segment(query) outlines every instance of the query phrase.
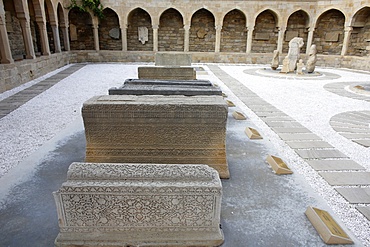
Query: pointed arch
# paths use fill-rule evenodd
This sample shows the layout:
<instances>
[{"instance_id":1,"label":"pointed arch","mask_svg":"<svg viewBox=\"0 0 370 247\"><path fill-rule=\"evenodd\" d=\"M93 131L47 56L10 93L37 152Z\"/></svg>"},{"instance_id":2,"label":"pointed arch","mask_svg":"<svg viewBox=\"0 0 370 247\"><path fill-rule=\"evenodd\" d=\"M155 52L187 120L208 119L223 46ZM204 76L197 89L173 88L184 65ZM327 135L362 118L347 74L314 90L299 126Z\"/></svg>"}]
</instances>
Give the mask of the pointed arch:
<instances>
[{"instance_id":1,"label":"pointed arch","mask_svg":"<svg viewBox=\"0 0 370 247\"><path fill-rule=\"evenodd\" d=\"M99 40L100 50L122 50L122 38L118 15L115 11L109 8L106 8L103 10L104 18L100 20L99 27Z\"/></svg>"},{"instance_id":2,"label":"pointed arch","mask_svg":"<svg viewBox=\"0 0 370 247\"><path fill-rule=\"evenodd\" d=\"M366 56L370 55L370 50L367 49L370 38L370 7L364 7L357 11L352 18L351 25L353 29L351 35L348 49L347 54L350 55L362 56Z\"/></svg>"},{"instance_id":3,"label":"pointed arch","mask_svg":"<svg viewBox=\"0 0 370 247\"><path fill-rule=\"evenodd\" d=\"M221 33L221 41L220 52L245 52L246 50L247 33L246 24L246 17L243 12L237 9L235 9L230 11L224 16L223 21L223 27Z\"/></svg>"},{"instance_id":4,"label":"pointed arch","mask_svg":"<svg viewBox=\"0 0 370 247\"><path fill-rule=\"evenodd\" d=\"M91 15L87 12L82 12L77 8L73 8L68 12L69 26L69 30L70 46L71 50L94 50L94 39L92 23L92 19Z\"/></svg>"},{"instance_id":5,"label":"pointed arch","mask_svg":"<svg viewBox=\"0 0 370 247\"><path fill-rule=\"evenodd\" d=\"M50 0L45 0L44 4L45 14L46 25L49 48L51 53L55 53L56 50L54 38L52 26L56 26L56 19L55 14L52 3L51 4Z\"/></svg>"},{"instance_id":6,"label":"pointed arch","mask_svg":"<svg viewBox=\"0 0 370 247\"><path fill-rule=\"evenodd\" d=\"M183 17L179 11L173 8L169 8L162 13L160 17L159 23L158 38L158 51L184 51L184 28Z\"/></svg>"},{"instance_id":7,"label":"pointed arch","mask_svg":"<svg viewBox=\"0 0 370 247\"><path fill-rule=\"evenodd\" d=\"M57 20L59 28L58 30L59 32L60 41L61 49L62 51L66 51L65 39L66 37L64 36L63 29L66 28L65 18L64 15L64 11L62 6L61 3L58 3L57 10Z\"/></svg>"},{"instance_id":8,"label":"pointed arch","mask_svg":"<svg viewBox=\"0 0 370 247\"><path fill-rule=\"evenodd\" d=\"M344 34L344 28L345 18L344 14L340 11L336 9L330 9L320 15L316 23L316 28L314 33L313 44L316 44L318 54L335 55L340 55L342 49Z\"/></svg>"},{"instance_id":9,"label":"pointed arch","mask_svg":"<svg viewBox=\"0 0 370 247\"><path fill-rule=\"evenodd\" d=\"M206 9L202 8L197 11L192 15L191 22L190 34L189 49L190 51L205 52L213 52L215 49L215 38L216 34L215 25L215 17L211 12Z\"/></svg>"},{"instance_id":10,"label":"pointed arch","mask_svg":"<svg viewBox=\"0 0 370 247\"><path fill-rule=\"evenodd\" d=\"M290 15L287 22L287 26L286 31L284 36L283 51L285 53L287 53L289 48L289 41L295 37L301 37L305 43L306 44L307 42L308 34L308 30L310 21L309 16L306 12L302 10L298 10ZM304 53L306 52L306 45L301 48L301 52Z\"/></svg>"},{"instance_id":11,"label":"pointed arch","mask_svg":"<svg viewBox=\"0 0 370 247\"><path fill-rule=\"evenodd\" d=\"M127 37L127 45L128 51L153 51L153 34L152 21L151 17L148 12L141 8L136 8L130 12L128 16ZM139 39L139 29L140 27L140 32L144 32L144 36L147 36L147 40L143 39L141 42ZM147 35L146 33L147 30Z\"/></svg>"},{"instance_id":12,"label":"pointed arch","mask_svg":"<svg viewBox=\"0 0 370 247\"><path fill-rule=\"evenodd\" d=\"M273 11L268 9L260 13L257 17L255 22L255 26L253 36L252 52L259 53L271 53L277 48L278 36L278 28L277 30L278 22L277 14Z\"/></svg>"}]
</instances>

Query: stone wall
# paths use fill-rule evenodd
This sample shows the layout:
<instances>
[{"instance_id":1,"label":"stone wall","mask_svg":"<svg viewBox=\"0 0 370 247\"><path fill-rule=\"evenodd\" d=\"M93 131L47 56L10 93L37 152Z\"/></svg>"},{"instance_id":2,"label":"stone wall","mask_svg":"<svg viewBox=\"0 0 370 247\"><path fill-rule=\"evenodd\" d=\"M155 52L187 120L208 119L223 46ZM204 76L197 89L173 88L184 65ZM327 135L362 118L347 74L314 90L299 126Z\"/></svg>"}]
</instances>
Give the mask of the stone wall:
<instances>
[{"instance_id":1,"label":"stone wall","mask_svg":"<svg viewBox=\"0 0 370 247\"><path fill-rule=\"evenodd\" d=\"M277 24L274 15L269 11L264 11L257 17L253 37L252 51L259 53L272 53L277 47L277 39L278 35Z\"/></svg>"},{"instance_id":2,"label":"stone wall","mask_svg":"<svg viewBox=\"0 0 370 247\"><path fill-rule=\"evenodd\" d=\"M158 51L184 51L184 36L183 19L180 13L173 9L169 9L162 14L160 19L160 23L158 33Z\"/></svg>"},{"instance_id":3,"label":"stone wall","mask_svg":"<svg viewBox=\"0 0 370 247\"><path fill-rule=\"evenodd\" d=\"M18 19L15 15L15 13L13 13L9 11L10 12L6 12L7 28L8 33L8 37L12 54L13 58L16 60L21 59L26 54L25 51L20 23Z\"/></svg>"},{"instance_id":4,"label":"stone wall","mask_svg":"<svg viewBox=\"0 0 370 247\"><path fill-rule=\"evenodd\" d=\"M297 37L301 37L305 43L305 45L301 48L300 52L303 53L307 52L306 51L306 47L308 34L309 21L308 17L306 13L302 11L297 11L290 16L288 22L287 27L284 38L283 49L283 53L287 53L289 49L289 42L292 38Z\"/></svg>"},{"instance_id":5,"label":"stone wall","mask_svg":"<svg viewBox=\"0 0 370 247\"><path fill-rule=\"evenodd\" d=\"M191 22L190 35L190 40L189 49L190 51L205 52L215 52L215 37L216 33L215 28L215 22L214 17L211 12L204 9L201 9L194 14Z\"/></svg>"},{"instance_id":6,"label":"stone wall","mask_svg":"<svg viewBox=\"0 0 370 247\"><path fill-rule=\"evenodd\" d=\"M103 50L122 50L122 38L118 17L116 13L110 9L105 9L104 12L104 18L100 20L99 27L99 41L100 49Z\"/></svg>"},{"instance_id":7,"label":"stone wall","mask_svg":"<svg viewBox=\"0 0 370 247\"><path fill-rule=\"evenodd\" d=\"M151 19L148 13L145 11L141 9L136 9L130 14L129 19L129 23L127 31L127 42L128 50L131 51L152 51L153 49L153 31L152 26ZM148 30L148 41L145 42L145 44L139 41L139 37L138 28L141 27L146 27Z\"/></svg>"},{"instance_id":8,"label":"stone wall","mask_svg":"<svg viewBox=\"0 0 370 247\"><path fill-rule=\"evenodd\" d=\"M70 46L71 50L94 50L94 40L92 24L91 16L85 12L81 12L76 9L72 9L69 13L69 17L70 23L69 27L70 37Z\"/></svg>"},{"instance_id":9,"label":"stone wall","mask_svg":"<svg viewBox=\"0 0 370 247\"><path fill-rule=\"evenodd\" d=\"M221 52L245 52L246 50L247 33L246 32L246 19L243 13L238 10L231 11L225 16L223 24L221 40L221 46L220 48Z\"/></svg>"}]
</instances>

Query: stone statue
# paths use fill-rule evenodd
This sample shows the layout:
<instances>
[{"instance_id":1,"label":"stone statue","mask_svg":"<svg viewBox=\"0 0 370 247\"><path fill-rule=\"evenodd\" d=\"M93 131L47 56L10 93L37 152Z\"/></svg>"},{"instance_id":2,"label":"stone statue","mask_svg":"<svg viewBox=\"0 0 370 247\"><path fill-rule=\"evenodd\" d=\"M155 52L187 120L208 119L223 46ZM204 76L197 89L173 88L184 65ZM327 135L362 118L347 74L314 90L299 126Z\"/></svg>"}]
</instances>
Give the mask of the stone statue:
<instances>
[{"instance_id":1,"label":"stone statue","mask_svg":"<svg viewBox=\"0 0 370 247\"><path fill-rule=\"evenodd\" d=\"M316 56L317 50L316 45L312 45L310 48L309 52L309 56L307 61L306 70L308 73L312 73L314 72L317 59L317 54Z\"/></svg>"},{"instance_id":2,"label":"stone statue","mask_svg":"<svg viewBox=\"0 0 370 247\"><path fill-rule=\"evenodd\" d=\"M271 67L274 71L275 70L279 67L279 52L278 50L274 50L273 54L273 58L271 63Z\"/></svg>"},{"instance_id":3,"label":"stone statue","mask_svg":"<svg viewBox=\"0 0 370 247\"><path fill-rule=\"evenodd\" d=\"M290 61L288 56L286 56L283 61L283 66L280 73L289 73L289 61Z\"/></svg>"},{"instance_id":4,"label":"stone statue","mask_svg":"<svg viewBox=\"0 0 370 247\"><path fill-rule=\"evenodd\" d=\"M147 42L148 40L148 28L146 27L138 27L138 38L140 42L144 45L146 41Z\"/></svg>"},{"instance_id":5,"label":"stone statue","mask_svg":"<svg viewBox=\"0 0 370 247\"><path fill-rule=\"evenodd\" d=\"M303 38L298 37L294 37L289 43L289 48L288 55L287 55L289 59L289 72L293 72L296 68L297 63L299 58L300 52L300 48L304 45Z\"/></svg>"},{"instance_id":6,"label":"stone statue","mask_svg":"<svg viewBox=\"0 0 370 247\"><path fill-rule=\"evenodd\" d=\"M303 70L304 64L302 59L301 58L297 64L297 67L296 74L301 75L303 74Z\"/></svg>"}]
</instances>

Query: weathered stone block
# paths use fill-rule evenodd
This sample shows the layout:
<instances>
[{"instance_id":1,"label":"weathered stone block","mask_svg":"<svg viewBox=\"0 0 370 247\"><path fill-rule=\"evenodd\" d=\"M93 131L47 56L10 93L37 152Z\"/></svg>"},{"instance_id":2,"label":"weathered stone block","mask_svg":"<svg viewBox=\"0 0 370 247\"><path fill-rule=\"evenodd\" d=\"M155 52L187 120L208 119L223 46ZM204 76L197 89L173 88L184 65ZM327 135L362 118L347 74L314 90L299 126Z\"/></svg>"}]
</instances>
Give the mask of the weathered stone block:
<instances>
[{"instance_id":1,"label":"weathered stone block","mask_svg":"<svg viewBox=\"0 0 370 247\"><path fill-rule=\"evenodd\" d=\"M124 95L108 95L104 96L96 96L84 103L82 111L87 142L86 155L86 162L138 163L193 164L206 164L216 169L219 173L221 178L229 178L229 173L226 158L225 142L226 132L226 125L228 110L222 96L195 96L191 97L181 96L174 96L148 95L144 96Z\"/></svg>"},{"instance_id":2,"label":"weathered stone block","mask_svg":"<svg viewBox=\"0 0 370 247\"><path fill-rule=\"evenodd\" d=\"M151 67L147 66L149 67L138 67L138 75L139 79L148 79L169 80L195 80L196 78L196 72L194 68L190 67Z\"/></svg>"},{"instance_id":3,"label":"weathered stone block","mask_svg":"<svg viewBox=\"0 0 370 247\"><path fill-rule=\"evenodd\" d=\"M191 54L181 53L156 53L155 58L155 65L158 66L191 66L192 60L192 56Z\"/></svg>"},{"instance_id":4,"label":"weathered stone block","mask_svg":"<svg viewBox=\"0 0 370 247\"><path fill-rule=\"evenodd\" d=\"M60 232L55 242L57 247L77 246L220 246L223 242L223 236L220 226L220 214L222 190L222 186L216 171L208 166L200 165L132 164L118 164L74 163L69 167L67 180L54 195L58 213Z\"/></svg>"},{"instance_id":5,"label":"weathered stone block","mask_svg":"<svg viewBox=\"0 0 370 247\"><path fill-rule=\"evenodd\" d=\"M220 88L213 86L211 82L207 80L162 80L140 79L127 79L122 87L109 89L109 94L112 95L183 95L187 96L204 95L222 95L222 92Z\"/></svg>"}]
</instances>

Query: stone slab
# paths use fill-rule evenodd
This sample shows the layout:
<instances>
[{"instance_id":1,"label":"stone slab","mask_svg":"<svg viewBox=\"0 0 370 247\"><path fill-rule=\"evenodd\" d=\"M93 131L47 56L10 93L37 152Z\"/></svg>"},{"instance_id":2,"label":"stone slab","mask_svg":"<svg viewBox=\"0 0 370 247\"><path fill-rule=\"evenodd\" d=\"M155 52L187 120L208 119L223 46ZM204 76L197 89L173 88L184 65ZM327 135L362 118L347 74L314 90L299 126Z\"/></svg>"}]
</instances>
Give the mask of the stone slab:
<instances>
[{"instance_id":1,"label":"stone slab","mask_svg":"<svg viewBox=\"0 0 370 247\"><path fill-rule=\"evenodd\" d=\"M285 128L279 127L276 127L272 128L273 131L277 133L312 133L306 128Z\"/></svg>"},{"instance_id":2,"label":"stone slab","mask_svg":"<svg viewBox=\"0 0 370 247\"><path fill-rule=\"evenodd\" d=\"M302 150L296 150L295 152L304 159L318 159L337 158L348 158L346 155L337 150L328 150L312 149L304 150L300 149Z\"/></svg>"},{"instance_id":3,"label":"stone slab","mask_svg":"<svg viewBox=\"0 0 370 247\"><path fill-rule=\"evenodd\" d=\"M344 186L349 185L370 185L370 172L319 172L320 175L331 185L340 185Z\"/></svg>"},{"instance_id":4,"label":"stone slab","mask_svg":"<svg viewBox=\"0 0 370 247\"><path fill-rule=\"evenodd\" d=\"M229 172L226 157L225 141L226 135L226 125L228 113L228 108L222 96L195 96L191 97L181 96L174 96L148 95L144 96L124 95L106 95L102 96L96 96L84 103L82 110L82 116L84 121L87 144L85 161L90 162L127 163L206 164L216 169L219 173L221 178L229 178Z\"/></svg>"},{"instance_id":5,"label":"stone slab","mask_svg":"<svg viewBox=\"0 0 370 247\"><path fill-rule=\"evenodd\" d=\"M195 80L196 78L196 72L194 68L188 67L153 67L150 66L146 67L138 67L138 78L141 79L149 79L170 80Z\"/></svg>"},{"instance_id":6,"label":"stone slab","mask_svg":"<svg viewBox=\"0 0 370 247\"><path fill-rule=\"evenodd\" d=\"M109 89L109 94L112 95L183 95L187 96L206 95L217 95L222 96L222 92L221 89L213 86L199 86L177 85L145 85L141 84L137 85L129 84L119 88L113 88Z\"/></svg>"},{"instance_id":7,"label":"stone slab","mask_svg":"<svg viewBox=\"0 0 370 247\"><path fill-rule=\"evenodd\" d=\"M303 127L302 125L297 122L292 122L294 121L290 122L276 121L271 121L264 119L264 121L268 126L273 127L279 127L290 128Z\"/></svg>"},{"instance_id":8,"label":"stone slab","mask_svg":"<svg viewBox=\"0 0 370 247\"><path fill-rule=\"evenodd\" d=\"M280 117L281 115L281 113L279 112L262 112L256 111L254 112L257 116L262 117Z\"/></svg>"},{"instance_id":9,"label":"stone slab","mask_svg":"<svg viewBox=\"0 0 370 247\"><path fill-rule=\"evenodd\" d=\"M191 54L183 53L163 53L157 52L155 55L155 65L158 66L191 66L192 60L192 56Z\"/></svg>"},{"instance_id":10,"label":"stone slab","mask_svg":"<svg viewBox=\"0 0 370 247\"><path fill-rule=\"evenodd\" d=\"M354 142L366 147L370 147L370 140L363 139L365 140L351 140Z\"/></svg>"},{"instance_id":11,"label":"stone slab","mask_svg":"<svg viewBox=\"0 0 370 247\"><path fill-rule=\"evenodd\" d=\"M288 116L276 116L278 117L273 116L271 117L268 116L260 118L264 121L287 121L285 122L295 121L294 119Z\"/></svg>"},{"instance_id":12,"label":"stone slab","mask_svg":"<svg viewBox=\"0 0 370 247\"><path fill-rule=\"evenodd\" d=\"M368 128L347 128L337 127L333 127L334 130L338 132L342 132L357 133L366 133L370 134L370 129Z\"/></svg>"},{"instance_id":13,"label":"stone slab","mask_svg":"<svg viewBox=\"0 0 370 247\"><path fill-rule=\"evenodd\" d=\"M56 246L156 246L220 246L223 242L223 235L220 226L220 219L222 187L217 171L205 165L145 164L74 163L72 163L68 170L67 180L54 195L57 208L60 231L55 242Z\"/></svg>"},{"instance_id":14,"label":"stone slab","mask_svg":"<svg viewBox=\"0 0 370 247\"><path fill-rule=\"evenodd\" d=\"M280 138L286 141L301 140L322 140L321 138L316 135L312 133L295 133L297 134L291 133L279 133L277 134L281 137Z\"/></svg>"},{"instance_id":15,"label":"stone slab","mask_svg":"<svg viewBox=\"0 0 370 247\"><path fill-rule=\"evenodd\" d=\"M192 87L201 86L213 86L213 84L208 80L162 80L144 79L126 79L124 83L124 85L132 84L135 85L161 85L178 86L176 85L185 86L194 86Z\"/></svg>"},{"instance_id":16,"label":"stone slab","mask_svg":"<svg viewBox=\"0 0 370 247\"><path fill-rule=\"evenodd\" d=\"M351 203L370 203L370 188L336 188L336 189L345 199Z\"/></svg>"},{"instance_id":17,"label":"stone slab","mask_svg":"<svg viewBox=\"0 0 370 247\"><path fill-rule=\"evenodd\" d=\"M312 169L319 170L366 170L364 167L351 160L309 160L306 162L314 168Z\"/></svg>"},{"instance_id":18,"label":"stone slab","mask_svg":"<svg viewBox=\"0 0 370 247\"><path fill-rule=\"evenodd\" d=\"M370 134L362 133L339 133L343 136L349 139L370 139Z\"/></svg>"},{"instance_id":19,"label":"stone slab","mask_svg":"<svg viewBox=\"0 0 370 247\"><path fill-rule=\"evenodd\" d=\"M370 221L370 207L369 207L360 206L355 208L359 211Z\"/></svg>"}]
</instances>

